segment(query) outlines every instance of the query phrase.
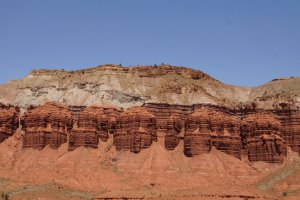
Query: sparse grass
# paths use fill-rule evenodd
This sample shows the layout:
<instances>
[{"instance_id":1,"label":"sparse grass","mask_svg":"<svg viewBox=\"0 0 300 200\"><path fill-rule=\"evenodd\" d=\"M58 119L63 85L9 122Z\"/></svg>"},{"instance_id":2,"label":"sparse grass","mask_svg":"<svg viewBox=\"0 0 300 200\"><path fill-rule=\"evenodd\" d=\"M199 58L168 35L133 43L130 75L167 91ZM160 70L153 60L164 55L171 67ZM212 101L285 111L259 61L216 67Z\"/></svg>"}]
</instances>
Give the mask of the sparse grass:
<instances>
[{"instance_id":1,"label":"sparse grass","mask_svg":"<svg viewBox=\"0 0 300 200\"><path fill-rule=\"evenodd\" d=\"M19 197L30 199L31 198L45 197L49 197L59 199L68 199L72 198L81 199L90 199L94 196L91 193L82 191L75 189L71 188L67 188L63 186L53 182L50 183L42 185L29 185L23 186L19 188L16 188L3 192L1 198L3 199L7 199Z\"/></svg>"},{"instance_id":2,"label":"sparse grass","mask_svg":"<svg viewBox=\"0 0 300 200\"><path fill-rule=\"evenodd\" d=\"M273 173L265 178L257 184L258 189L264 191L270 190L273 189L274 185L282 180L283 180L293 175L295 171L300 170L300 160L296 160L298 161L295 161L291 164L285 166L274 173Z\"/></svg>"}]
</instances>

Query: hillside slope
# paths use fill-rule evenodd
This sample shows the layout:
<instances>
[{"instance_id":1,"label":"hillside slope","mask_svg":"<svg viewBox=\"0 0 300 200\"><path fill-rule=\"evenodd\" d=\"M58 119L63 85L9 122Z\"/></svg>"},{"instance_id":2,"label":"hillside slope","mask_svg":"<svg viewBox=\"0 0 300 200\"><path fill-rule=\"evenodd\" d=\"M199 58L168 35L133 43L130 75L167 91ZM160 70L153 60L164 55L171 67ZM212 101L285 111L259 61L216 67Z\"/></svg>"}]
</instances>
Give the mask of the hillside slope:
<instances>
[{"instance_id":1,"label":"hillside slope","mask_svg":"<svg viewBox=\"0 0 300 200\"><path fill-rule=\"evenodd\" d=\"M292 101L295 105L299 106L300 98L300 78L289 78L277 79L258 87L244 87L227 85L198 70L187 68L167 65L124 67L117 65L108 64L92 68L75 71L55 70L34 70L26 77L0 85L0 102L13 104L22 107L27 107L30 105L38 105L50 101L61 102L70 105L79 105L88 106L96 104L100 104L106 106L112 105L126 108L140 105L151 102L156 103L163 103L187 105L205 103L224 105L228 107L237 106L254 102L261 108L272 108L274 103L282 101Z\"/></svg>"},{"instance_id":2,"label":"hillside slope","mask_svg":"<svg viewBox=\"0 0 300 200\"><path fill-rule=\"evenodd\" d=\"M128 67L123 67L115 65L104 65L93 68L76 71L54 70L34 70L26 77L22 79L9 82L0 86L0 101L9 103L23 107L31 105L42 104L49 101L63 102L69 105L82 105L87 106L95 104L108 105L114 105L122 107L127 107L138 106L148 102L158 102L174 104L192 104L203 103L220 104L236 102L247 102L251 88L226 85L204 73L200 71L182 67L178 67L166 65L154 66Z\"/></svg>"}]
</instances>

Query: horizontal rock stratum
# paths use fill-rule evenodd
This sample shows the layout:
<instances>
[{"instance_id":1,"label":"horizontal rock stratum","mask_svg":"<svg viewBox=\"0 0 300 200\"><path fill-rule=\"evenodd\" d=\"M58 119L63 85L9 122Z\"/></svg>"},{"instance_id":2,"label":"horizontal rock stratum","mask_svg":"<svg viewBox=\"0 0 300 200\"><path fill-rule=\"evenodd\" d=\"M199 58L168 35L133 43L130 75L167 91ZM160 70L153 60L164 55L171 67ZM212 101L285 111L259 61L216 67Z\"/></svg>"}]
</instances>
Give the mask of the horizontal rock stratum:
<instances>
[{"instance_id":1,"label":"horizontal rock stratum","mask_svg":"<svg viewBox=\"0 0 300 200\"><path fill-rule=\"evenodd\" d=\"M25 111L20 120L24 132L23 147L41 149L48 145L55 149L65 143L69 143L69 150L73 150L81 146L86 147L97 148L100 140L106 142L109 137L113 137L113 142L117 150L127 150L137 153L148 147L157 140L157 133L162 133L165 139L165 148L170 151L176 148L180 140L184 141L184 155L193 156L203 153L208 153L213 147L239 159L243 154L247 154L250 161L283 162L283 158L286 154L286 145L290 146L295 151L300 152L300 125L299 108L300 78L294 78L276 79L262 86L252 88L226 85L204 73L200 71L184 67L179 67L162 64L158 66L123 67L118 65L106 65L76 71L54 70L34 70L26 77L20 80L12 81L0 86L0 100L15 106L6 106L2 104L0 116L2 120L1 137L2 141L9 137L19 127L18 120L20 108Z\"/></svg>"},{"instance_id":2,"label":"horizontal rock stratum","mask_svg":"<svg viewBox=\"0 0 300 200\"><path fill-rule=\"evenodd\" d=\"M288 189L294 192L299 185L299 172L298 168L300 149L300 78L295 77L275 79L259 87L244 87L227 85L198 70L161 64L157 66L124 67L117 65L106 65L76 71L54 70L33 70L27 77L0 85L0 165L1 191L12 191L11 194L35 193L27 199L37 198L36 190L55 195L54 200L60 195L70 199L75 194L88 199L94 197L116 199L133 198L144 199L199 199L203 198L214 199L272 199L256 190L254 184L280 191L279 196ZM267 174L272 179L267 183L258 180L268 181ZM86 197L84 191L93 192ZM21 189L9 189L23 186Z\"/></svg>"},{"instance_id":3,"label":"horizontal rock stratum","mask_svg":"<svg viewBox=\"0 0 300 200\"><path fill-rule=\"evenodd\" d=\"M68 142L69 152L81 146L88 148L98 148L99 141L107 142L109 138L112 138L117 151L125 150L137 153L151 146L153 142L157 141L158 133L164 137L166 150L174 150L181 139L184 141L184 155L191 157L210 152L213 147L220 151L240 159L244 155L248 157L249 161L263 161L273 163L282 163L287 154L287 145L300 153L300 141L298 136L300 129L300 121L295 121L294 112L287 109L282 117L282 110L231 110L227 108L213 105L200 105L186 106L163 104L145 104L140 107L133 107L126 110L96 106L84 108L80 111L74 111L74 108L51 102L44 105L29 108L20 119L24 133L23 140L23 148L43 149L48 145L55 149ZM2 141L11 136L18 126L17 119L19 109L7 106L2 106L0 116L10 123L10 129L2 129L1 134ZM287 112L293 117L291 122L286 119ZM12 110L11 115L7 115L7 109Z\"/></svg>"},{"instance_id":4,"label":"horizontal rock stratum","mask_svg":"<svg viewBox=\"0 0 300 200\"><path fill-rule=\"evenodd\" d=\"M164 64L157 66L146 66L124 67L117 65L111 65L107 64L93 68L75 71L55 70L34 70L26 77L19 80L9 82L0 86L0 102L11 104L24 108L34 105L41 105L47 102L52 101L59 102L67 105L84 106L91 106L97 104L105 106L115 106L124 108L128 108L134 106L140 106L146 103L163 103L185 105L189 105L207 103L217 105L223 105L227 107L244 106L252 106L253 101L259 109L271 109L278 104L276 103L292 101L294 106L300 106L300 78L295 77L276 79L259 87L246 87L227 85L215 79L201 71L183 67L178 67Z\"/></svg>"}]
</instances>

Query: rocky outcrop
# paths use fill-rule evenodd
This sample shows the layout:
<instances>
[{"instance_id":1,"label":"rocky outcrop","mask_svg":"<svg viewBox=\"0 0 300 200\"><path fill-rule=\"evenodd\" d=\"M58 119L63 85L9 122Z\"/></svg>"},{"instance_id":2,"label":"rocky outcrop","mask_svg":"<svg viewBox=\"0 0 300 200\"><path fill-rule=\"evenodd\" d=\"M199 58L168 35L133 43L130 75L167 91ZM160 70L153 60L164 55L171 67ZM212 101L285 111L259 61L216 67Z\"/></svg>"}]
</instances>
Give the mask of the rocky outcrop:
<instances>
[{"instance_id":1,"label":"rocky outcrop","mask_svg":"<svg viewBox=\"0 0 300 200\"><path fill-rule=\"evenodd\" d=\"M125 111L124 110L120 108L109 106L111 107L105 107L103 108L104 112L107 117L107 125L108 131L110 134L114 134L116 130L117 120L121 113Z\"/></svg>"},{"instance_id":2,"label":"rocky outcrop","mask_svg":"<svg viewBox=\"0 0 300 200\"><path fill-rule=\"evenodd\" d=\"M48 145L52 148L56 149L63 143L67 142L67 133L71 130L72 126L72 119L70 111L65 107L59 104L53 102L49 102L44 105L36 107L30 107L27 112L23 116L21 121L22 125L22 129L25 131L25 135L23 139L23 148L27 148L31 147L32 148L41 149Z\"/></svg>"},{"instance_id":3,"label":"rocky outcrop","mask_svg":"<svg viewBox=\"0 0 300 200\"><path fill-rule=\"evenodd\" d=\"M184 131L183 129L184 125L184 121L179 118L181 117L176 116L172 116L168 119L167 124L167 129L165 137L165 148L168 150L174 150L177 146L181 138L182 140L183 138Z\"/></svg>"},{"instance_id":4,"label":"rocky outcrop","mask_svg":"<svg viewBox=\"0 0 300 200\"><path fill-rule=\"evenodd\" d=\"M270 113L253 113L255 114L250 114L245 117L242 121L241 132L242 142L244 147L248 149L248 157L249 161L263 161L273 163L282 163L284 158L286 155L286 145L284 140L282 137L282 131L280 122L276 119L274 115Z\"/></svg>"},{"instance_id":5,"label":"rocky outcrop","mask_svg":"<svg viewBox=\"0 0 300 200\"><path fill-rule=\"evenodd\" d=\"M184 149L184 153L188 156L193 156L198 155L202 153L208 153L213 146L219 150L239 158L241 157L241 145L239 133L239 123L237 118L231 114L209 108L202 108L197 110L188 117L185 124Z\"/></svg>"},{"instance_id":6,"label":"rocky outcrop","mask_svg":"<svg viewBox=\"0 0 300 200\"><path fill-rule=\"evenodd\" d=\"M252 108L241 110L231 110L227 108L210 105L195 105L187 106L149 103L139 107L134 107L125 111L114 107L107 107L93 106L85 108L81 106L68 108L56 103L50 102L42 106L30 107L21 119L22 128L25 132L23 140L23 147L41 149L48 145L54 149L66 142L69 134L69 150L71 151L79 147L98 148L99 140L107 142L109 135L113 135L113 141L117 151L126 150L136 153L151 146L152 142L157 140L157 131L164 135L165 149L174 151L180 140L184 140L184 153L187 157L209 152L214 147L218 150L240 159L242 152L247 155L250 162L261 161L276 163L282 163L286 153L286 145L291 146L293 150L299 152L300 145L299 130L300 119L298 110L287 109L264 111ZM14 107L1 105L0 116L0 136L1 142L14 133L18 126L18 117L19 109Z\"/></svg>"},{"instance_id":7,"label":"rocky outcrop","mask_svg":"<svg viewBox=\"0 0 300 200\"><path fill-rule=\"evenodd\" d=\"M185 155L190 156L198 155L202 153L207 153L209 152L211 148L210 143L210 119L209 112L206 110L199 110L190 115L186 121L185 127L186 133L185 131L184 142L184 151Z\"/></svg>"},{"instance_id":8,"label":"rocky outcrop","mask_svg":"<svg viewBox=\"0 0 300 200\"><path fill-rule=\"evenodd\" d=\"M98 148L99 138L99 136L96 130L92 129L83 128L81 127L79 128L75 125L71 132L69 136L69 143L68 150L71 151L72 151L79 147L94 148Z\"/></svg>"},{"instance_id":9,"label":"rocky outcrop","mask_svg":"<svg viewBox=\"0 0 300 200\"><path fill-rule=\"evenodd\" d=\"M2 142L9 137L13 135L16 130L19 126L19 112L20 112L19 108L8 105L5 105L0 103L0 143Z\"/></svg>"},{"instance_id":10,"label":"rocky outcrop","mask_svg":"<svg viewBox=\"0 0 300 200\"><path fill-rule=\"evenodd\" d=\"M70 134L69 139L69 151L71 151L78 147L82 146L85 147L97 148L98 147L99 139L100 138L105 141L106 141L108 137L107 118L102 107L94 106L92 106L85 109L78 114L77 122L74 126Z\"/></svg>"},{"instance_id":11,"label":"rocky outcrop","mask_svg":"<svg viewBox=\"0 0 300 200\"><path fill-rule=\"evenodd\" d=\"M293 110L295 111L290 111L288 115L285 115L285 119L283 121L283 127L284 125L283 132L283 136L285 140L287 145L291 147L292 149L293 150L300 153L300 113L298 109L297 111Z\"/></svg>"},{"instance_id":12,"label":"rocky outcrop","mask_svg":"<svg viewBox=\"0 0 300 200\"><path fill-rule=\"evenodd\" d=\"M185 120L189 114L193 112L194 108L194 106L184 105L172 105L164 103L147 103L142 106L147 110L153 114L154 114L157 120L157 127L158 131L166 132L169 128L169 124L168 124L171 117L175 117L181 120L183 124Z\"/></svg>"},{"instance_id":13,"label":"rocky outcrop","mask_svg":"<svg viewBox=\"0 0 300 200\"><path fill-rule=\"evenodd\" d=\"M286 144L292 148L292 150L300 153L300 112L299 108L294 108L290 105L286 103L280 103L281 107L274 110L273 111L276 116L281 123L282 126L283 138L286 142Z\"/></svg>"},{"instance_id":14,"label":"rocky outcrop","mask_svg":"<svg viewBox=\"0 0 300 200\"><path fill-rule=\"evenodd\" d=\"M117 151L123 150L127 150L136 153L140 152L143 149L147 148L151 146L152 142L157 140L156 127L156 119L154 115L149 112L144 108L140 107L134 107L129 109L123 113L117 118L116 131L114 135L114 142Z\"/></svg>"},{"instance_id":15,"label":"rocky outcrop","mask_svg":"<svg viewBox=\"0 0 300 200\"><path fill-rule=\"evenodd\" d=\"M117 117L122 110L112 107L108 107L106 108L98 106L92 106L85 109L78 113L77 119L71 132L69 138L69 152L81 146L89 148L98 148L99 139L104 142L108 141L109 133L115 133L115 128L117 121Z\"/></svg>"}]
</instances>

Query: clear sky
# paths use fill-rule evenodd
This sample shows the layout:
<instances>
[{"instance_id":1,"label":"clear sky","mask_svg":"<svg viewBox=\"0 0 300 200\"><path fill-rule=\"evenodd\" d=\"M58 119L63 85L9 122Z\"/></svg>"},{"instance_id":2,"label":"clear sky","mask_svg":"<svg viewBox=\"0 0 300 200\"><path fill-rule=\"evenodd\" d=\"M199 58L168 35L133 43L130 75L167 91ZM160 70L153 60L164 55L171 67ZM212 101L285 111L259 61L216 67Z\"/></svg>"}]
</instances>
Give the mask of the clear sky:
<instances>
[{"instance_id":1,"label":"clear sky","mask_svg":"<svg viewBox=\"0 0 300 200\"><path fill-rule=\"evenodd\" d=\"M288 76L300 76L300 0L294 0L80 0L25 0L0 0L0 83L26 76L31 69L43 68L56 69L78 69L108 63L127 65L150 64L158 64L163 63L186 66L201 70L226 83L250 86L260 85L277 77Z\"/></svg>"}]
</instances>

